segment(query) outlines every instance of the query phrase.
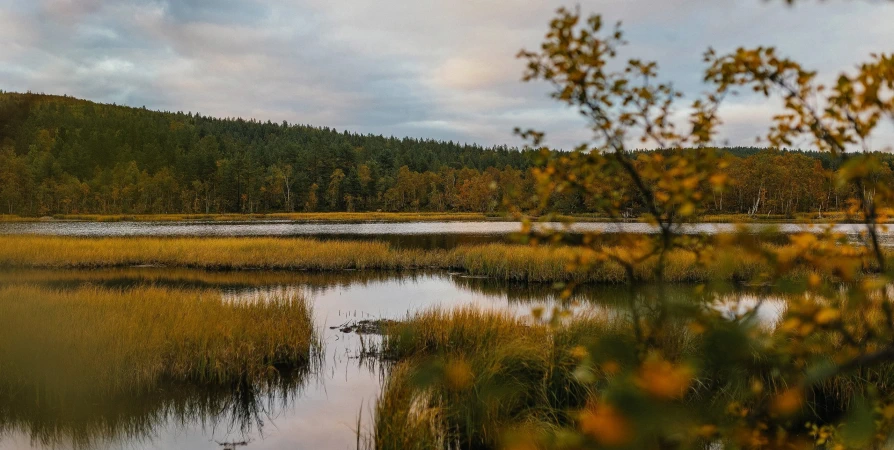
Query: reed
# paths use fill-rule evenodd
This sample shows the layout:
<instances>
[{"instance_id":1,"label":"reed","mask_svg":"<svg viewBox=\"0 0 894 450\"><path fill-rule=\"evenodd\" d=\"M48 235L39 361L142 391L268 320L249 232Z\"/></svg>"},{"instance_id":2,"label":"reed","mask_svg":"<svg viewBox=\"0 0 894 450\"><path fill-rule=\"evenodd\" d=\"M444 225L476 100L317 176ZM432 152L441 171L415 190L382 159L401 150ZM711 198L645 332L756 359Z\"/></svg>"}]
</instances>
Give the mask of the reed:
<instances>
[{"instance_id":1,"label":"reed","mask_svg":"<svg viewBox=\"0 0 894 450\"><path fill-rule=\"evenodd\" d=\"M454 259L453 265L472 274L509 280L537 282L570 281L604 283L623 283L628 279L624 266L610 260L587 266L579 265L578 260L593 260L597 257L592 250L568 247L528 246L497 244L459 247L450 254ZM699 264L694 254L680 250L669 252L666 258L664 278L669 282L700 282L710 280L748 280L766 270L767 266L757 258L731 252L721 255L709 265ZM654 280L658 257L654 257L634 266L634 280L643 281ZM620 254L627 251L620 247L612 247L607 250Z\"/></svg>"},{"instance_id":2,"label":"reed","mask_svg":"<svg viewBox=\"0 0 894 450\"><path fill-rule=\"evenodd\" d=\"M270 415L291 402L320 363L321 343L313 323L309 303L302 297L284 294L259 301L225 301L219 292L151 287L116 289L87 285L65 290L27 284L20 281L0 285L0 439L8 432L26 432L32 441L48 447L96 448L100 441L112 442L123 437L136 440L151 438L162 425L191 426L198 421L212 427L221 422L245 431L259 425Z\"/></svg>"},{"instance_id":3,"label":"reed","mask_svg":"<svg viewBox=\"0 0 894 450\"><path fill-rule=\"evenodd\" d=\"M89 269L17 268L0 271L0 284L15 283L29 283L47 286L67 287L87 283L103 286L112 287L139 285L150 285L172 288L205 289L262 287L292 285L304 285L313 289L318 288L323 289L338 286L344 286L354 283L367 283L412 278L418 273L404 273L389 271L339 271L319 272L274 270L268 271L229 271L207 270L177 267L110 267ZM417 276L423 276L425 272L419 272ZM549 289L549 286L541 286L541 289Z\"/></svg>"},{"instance_id":4,"label":"reed","mask_svg":"<svg viewBox=\"0 0 894 450\"><path fill-rule=\"evenodd\" d=\"M0 266L13 267L49 267L88 268L151 265L213 269L345 270L350 269L397 269L433 266L439 260L444 258L443 252L393 249L385 243L365 241L321 241L309 239L274 238L74 238L43 236L1 236L0 241Z\"/></svg>"},{"instance_id":5,"label":"reed","mask_svg":"<svg viewBox=\"0 0 894 450\"><path fill-rule=\"evenodd\" d=\"M384 354L398 361L386 381L377 409L373 434L368 439L379 449L420 448L497 448L506 432L520 424L542 431L570 422L569 412L581 407L594 392L573 375L578 362L570 350L590 336L612 330L619 326L606 315L580 316L573 326L556 328L500 312L466 308L448 311L434 310L419 313L389 328L382 344ZM408 430L413 439L408 441L401 430Z\"/></svg>"},{"instance_id":6,"label":"reed","mask_svg":"<svg viewBox=\"0 0 894 450\"><path fill-rule=\"evenodd\" d=\"M142 287L123 290L87 286L69 290L58 290L28 285L0 286L0 388L35 386L48 393L79 390L100 393L135 392L149 390L164 382L227 384L274 376L278 370L306 369L313 364L320 345L307 301L299 296L275 297L263 302L226 302L214 291L190 291L151 287Z\"/></svg>"},{"instance_id":7,"label":"reed","mask_svg":"<svg viewBox=\"0 0 894 450\"><path fill-rule=\"evenodd\" d=\"M512 448L514 438L529 444L575 426L576 413L603 396L608 389L617 388L614 371L594 369L583 374L579 371L581 358L598 357L633 365L634 332L627 316L599 313L570 317L553 326L504 313L467 308L449 311L432 310L419 313L389 327L382 343L383 354L395 361L379 397L373 429L366 439L368 448L387 449L416 448ZM686 394L685 404L697 409L699 403L725 405L732 401L750 401L748 385L739 386L739 374L721 363L730 349L724 346L719 354L703 360L705 347L715 340L694 332L683 322L670 321L665 330L648 345L672 363L700 361L701 370ZM811 412L817 421L842 415L853 401L870 390L888 398L894 389L894 364L885 364L871 370L837 375L811 390ZM766 371L762 361L768 354L754 353L753 369L744 380L762 379L768 399L789 388L775 383L775 374ZM661 421L673 419L658 415Z\"/></svg>"},{"instance_id":8,"label":"reed","mask_svg":"<svg viewBox=\"0 0 894 450\"><path fill-rule=\"evenodd\" d=\"M0 235L0 268L102 268L152 265L213 270L240 270L257 269L295 271L388 270L436 269L459 270L472 275L513 281L536 282L573 281L587 283L622 283L627 280L624 268L610 259L585 268L574 263L582 258L593 259L593 251L581 248L500 244L468 245L449 250L400 249L379 241L324 241L302 238L200 238L196 237L180 238L138 237L80 238L31 235ZM759 258L728 250L707 264L699 262L694 254L683 251L672 251L667 255L663 280L671 282L701 282L715 280L750 280L766 272L769 268ZM634 272L635 281L654 281L657 258L653 257L636 265ZM623 247L605 247L609 251L620 254L626 251Z\"/></svg>"}]
</instances>

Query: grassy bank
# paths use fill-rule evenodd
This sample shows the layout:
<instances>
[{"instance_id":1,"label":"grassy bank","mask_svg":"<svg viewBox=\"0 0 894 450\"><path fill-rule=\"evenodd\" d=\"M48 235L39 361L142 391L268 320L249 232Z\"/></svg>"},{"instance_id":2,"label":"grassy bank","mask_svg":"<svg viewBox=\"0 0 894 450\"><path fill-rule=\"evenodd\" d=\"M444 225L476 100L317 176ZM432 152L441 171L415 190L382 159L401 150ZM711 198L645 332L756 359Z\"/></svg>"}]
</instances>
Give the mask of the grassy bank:
<instances>
[{"instance_id":1,"label":"grassy bank","mask_svg":"<svg viewBox=\"0 0 894 450\"><path fill-rule=\"evenodd\" d=\"M271 375L271 370L307 368L312 362L319 345L308 303L302 298L276 298L269 302L227 303L215 291L193 291L147 287L122 290L88 286L66 291L26 285L0 286L0 387L7 388L37 384L48 392L63 392L74 386L87 391L97 390L113 392L150 390L159 383L168 381L225 384Z\"/></svg>"},{"instance_id":2,"label":"grassy bank","mask_svg":"<svg viewBox=\"0 0 894 450\"><path fill-rule=\"evenodd\" d=\"M87 283L109 287L117 287L138 285L150 285L169 288L208 289L260 287L291 285L305 285L322 288L346 285L352 283L365 283L404 279L410 274L388 271L338 271L318 272L296 271L228 271L193 269L181 267L111 267L107 268L77 269L27 268L0 270L0 284L19 283L28 283L65 288Z\"/></svg>"},{"instance_id":3,"label":"grassy bank","mask_svg":"<svg viewBox=\"0 0 894 450\"><path fill-rule=\"evenodd\" d=\"M0 266L13 267L70 267L89 268L146 265L216 269L344 270L349 269L399 269L431 266L444 257L444 253L394 249L383 243L364 241L320 241L309 239L270 238L71 238L34 236L0 236Z\"/></svg>"},{"instance_id":4,"label":"grassy bank","mask_svg":"<svg viewBox=\"0 0 894 450\"><path fill-rule=\"evenodd\" d=\"M518 434L533 433L539 436L574 423L576 412L599 394L600 383L585 383L574 373L580 361L579 346L610 334L623 332L624 322L605 315L591 315L578 318L566 326L555 328L498 312L484 312L473 309L459 309L451 311L434 310L417 314L388 328L382 347L383 354L397 361L386 382L375 410L375 422L371 434L366 436L368 448L387 449L476 448L513 448L512 437ZM664 342L678 357L690 350L694 339L681 329L678 334Z\"/></svg>"},{"instance_id":5,"label":"grassy bank","mask_svg":"<svg viewBox=\"0 0 894 450\"><path fill-rule=\"evenodd\" d=\"M381 222L442 222L504 220L515 220L502 213L448 212L301 212L283 213L245 214L230 213L216 214L59 214L41 217L34 217L0 214L0 222L72 221L115 222L129 221L146 222L209 221L232 222L264 220L285 220L301 222L346 223ZM848 218L844 212L832 211L822 213L798 213L793 215L703 214L694 221L704 223L857 223L859 218ZM635 217L620 219L607 217L594 214L558 214L553 217L558 221L597 222L645 222L643 217ZM891 211L885 211L890 215Z\"/></svg>"},{"instance_id":6,"label":"grassy bank","mask_svg":"<svg viewBox=\"0 0 894 450\"><path fill-rule=\"evenodd\" d=\"M158 426L173 422L185 426L199 420L211 425L220 420L243 429L257 425L274 406L265 404L272 397L287 402L317 364L320 345L307 302L302 298L276 298L264 303L225 303L218 292L145 287L122 290L86 286L64 291L24 284L0 286L0 439L6 430L24 430L32 440L48 447L96 448L97 441L125 437L139 439L153 436Z\"/></svg>"},{"instance_id":7,"label":"grassy bank","mask_svg":"<svg viewBox=\"0 0 894 450\"><path fill-rule=\"evenodd\" d=\"M654 435L677 436L700 425L694 417L712 417L711 429L742 426L727 408L731 405L747 409L765 407L767 400L780 397L789 387L778 382L769 360L780 357L774 345L786 346L784 337L771 346L776 331L722 320L707 330L698 330L685 321L671 319L662 332L652 338L644 362L637 361L636 335L628 318L606 312L574 317L557 326L522 319L503 313L463 309L421 312L387 328L381 353L395 362L376 405L374 426L363 437L367 448L390 449L473 448L588 448L580 433L597 437L596 448L664 448L653 440ZM894 390L894 363L855 373L838 375L811 389L807 406L792 421L821 423L841 416L869 389L887 399ZM766 333L766 344L750 348L737 348L738 336ZM697 432L674 448L709 448L712 441ZM794 426L786 432L807 438L804 426ZM608 399L619 409L612 411L597 406ZM832 335L818 330L811 339L833 339ZM784 370L800 370L797 365ZM820 353L815 358L830 358Z\"/></svg>"},{"instance_id":8,"label":"grassy bank","mask_svg":"<svg viewBox=\"0 0 894 450\"><path fill-rule=\"evenodd\" d=\"M570 248L537 247L505 244L463 246L450 250L396 249L382 242L360 241L322 241L298 238L82 238L39 236L0 236L0 268L90 268L156 265L221 270L265 269L270 270L390 270L431 269L461 270L472 275L508 280L535 282L569 281L609 283L624 282L625 273L621 265L608 261L587 270L572 268L570 264L580 258L592 258L592 251ZM757 259L730 254L724 255L709 265L699 264L694 255L680 251L668 255L666 279L675 282L688 282L715 279L750 279L765 269ZM644 280L650 279L656 260L652 258L637 266L635 275Z\"/></svg>"}]
</instances>

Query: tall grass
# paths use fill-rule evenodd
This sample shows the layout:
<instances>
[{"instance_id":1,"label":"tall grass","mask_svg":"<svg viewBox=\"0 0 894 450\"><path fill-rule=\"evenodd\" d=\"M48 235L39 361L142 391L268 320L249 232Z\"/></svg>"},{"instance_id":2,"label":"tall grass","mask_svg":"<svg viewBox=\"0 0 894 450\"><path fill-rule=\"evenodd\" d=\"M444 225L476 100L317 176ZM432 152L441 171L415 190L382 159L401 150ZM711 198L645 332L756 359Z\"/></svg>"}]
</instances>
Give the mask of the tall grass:
<instances>
[{"instance_id":1,"label":"tall grass","mask_svg":"<svg viewBox=\"0 0 894 450\"><path fill-rule=\"evenodd\" d=\"M0 432L20 429L45 445L70 442L77 448L93 448L96 439L151 436L156 426L170 419L184 423L222 418L245 429L271 409L264 399L288 400L319 365L321 343L313 323L309 303L297 295L274 297L262 302L233 302L223 300L219 292L151 287L113 289L87 285L65 291L26 284L11 284L0 287Z\"/></svg>"},{"instance_id":2,"label":"tall grass","mask_svg":"<svg viewBox=\"0 0 894 450\"><path fill-rule=\"evenodd\" d=\"M563 328L557 332L548 326L530 322L506 313L464 308L450 311L432 310L418 314L389 328L382 344L384 354L398 361L388 377L376 409L376 420L368 445L380 449L418 448L495 448L507 431L519 424L543 430L567 423L569 410L581 407L592 393L589 387L577 381L573 373L577 362L569 350L588 335L614 328L613 322L604 316L581 317L575 326Z\"/></svg>"},{"instance_id":3,"label":"tall grass","mask_svg":"<svg viewBox=\"0 0 894 450\"><path fill-rule=\"evenodd\" d=\"M597 313L572 317L551 326L505 313L464 308L450 311L434 310L419 313L389 327L382 343L383 354L394 361L376 407L374 427L366 437L366 447L380 449L423 448L512 448L512 439L528 436L543 438L576 426L574 414L601 397L617 373L601 365L582 374L578 371L582 356L599 347L602 357L619 362L632 359L634 332L628 316ZM886 364L871 370L838 375L811 390L810 399L812 421L817 422L844 414L854 400L870 390L887 399L894 391L894 364ZM686 394L686 399L698 399L709 404L725 405L732 401L748 401L749 384L741 385L737 370L723 365L724 357L722 353L715 359L701 359L701 372ZM670 320L665 330L650 343L650 348L674 363L693 361L717 339L692 331L685 321ZM770 397L788 388L775 382L776 376L761 360L774 353L751 348L754 360L746 380L761 380ZM831 334L817 333L817 339L832 339ZM674 417L662 417L661 421L673 421Z\"/></svg>"},{"instance_id":4,"label":"tall grass","mask_svg":"<svg viewBox=\"0 0 894 450\"><path fill-rule=\"evenodd\" d=\"M65 391L69 385L108 392L151 389L162 381L224 384L273 374L277 370L310 367L319 344L308 303L301 297L276 298L265 302L228 303L213 291L187 291L148 287L120 290L87 286L72 290L56 290L27 285L0 286L0 386L40 385L43 389Z\"/></svg>"},{"instance_id":5,"label":"tall grass","mask_svg":"<svg viewBox=\"0 0 894 450\"><path fill-rule=\"evenodd\" d=\"M30 283L45 286L68 287L86 283L109 287L128 287L136 285L150 285L173 288L206 289L239 288L292 285L305 285L312 289L342 286L358 283L367 283L412 278L417 272L405 273L386 271L334 271L320 272L273 270L258 271L254 270L234 271L207 270L179 267L108 267L104 268L69 269L47 268L14 268L0 271L0 284L9 283ZM423 276L426 272L418 272L419 276ZM541 286L543 290L550 286Z\"/></svg>"},{"instance_id":6,"label":"tall grass","mask_svg":"<svg viewBox=\"0 0 894 450\"><path fill-rule=\"evenodd\" d=\"M140 265L157 265L212 269L340 270L349 269L393 269L427 267L445 259L443 252L391 248L388 244L368 241L320 241L311 239L273 238L161 238L149 237L127 238L75 238L44 236L1 236L0 241L0 266L13 267L114 267Z\"/></svg>"},{"instance_id":7,"label":"tall grass","mask_svg":"<svg viewBox=\"0 0 894 450\"><path fill-rule=\"evenodd\" d=\"M623 268L609 260L586 270L574 267L573 261L591 251L578 248L495 244L461 246L451 250L400 249L377 241L324 241L300 238L169 238L147 237L125 238L82 238L26 235L18 236L0 236L0 267L88 268L154 265L220 270L228 269L307 270L327 271L360 269L386 270L431 269L462 270L472 275L528 282L572 281L603 283L620 283L626 280ZM699 264L694 255L681 251L668 254L665 275L665 281L686 282L750 279L767 268L758 259L729 252L709 265ZM638 265L635 270L636 279L647 281L653 278L653 269L658 260L653 258Z\"/></svg>"}]
</instances>

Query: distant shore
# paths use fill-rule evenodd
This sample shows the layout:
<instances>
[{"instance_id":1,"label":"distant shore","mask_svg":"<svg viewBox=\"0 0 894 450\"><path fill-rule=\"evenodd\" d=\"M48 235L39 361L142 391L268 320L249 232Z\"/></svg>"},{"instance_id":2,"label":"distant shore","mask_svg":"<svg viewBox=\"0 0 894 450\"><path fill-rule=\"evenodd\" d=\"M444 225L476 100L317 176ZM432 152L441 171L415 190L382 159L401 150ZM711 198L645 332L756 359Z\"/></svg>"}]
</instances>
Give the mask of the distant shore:
<instances>
[{"instance_id":1,"label":"distant shore","mask_svg":"<svg viewBox=\"0 0 894 450\"><path fill-rule=\"evenodd\" d=\"M21 216L0 214L0 222L84 221L89 222L177 222L202 221L243 222L273 220L304 222L358 223L369 222L467 222L490 221L517 221L517 218L498 213L475 213L461 212L453 213L431 212L293 212L287 213L242 214L231 213L213 214L61 214L42 216ZM793 216L778 215L718 214L708 214L700 216L690 222L702 223L861 223L857 218L848 218L844 212L827 212L822 214L816 213L800 213ZM556 221L570 220L580 222L648 222L644 217L614 218L589 214L575 214L571 215L555 215L550 218Z\"/></svg>"}]
</instances>

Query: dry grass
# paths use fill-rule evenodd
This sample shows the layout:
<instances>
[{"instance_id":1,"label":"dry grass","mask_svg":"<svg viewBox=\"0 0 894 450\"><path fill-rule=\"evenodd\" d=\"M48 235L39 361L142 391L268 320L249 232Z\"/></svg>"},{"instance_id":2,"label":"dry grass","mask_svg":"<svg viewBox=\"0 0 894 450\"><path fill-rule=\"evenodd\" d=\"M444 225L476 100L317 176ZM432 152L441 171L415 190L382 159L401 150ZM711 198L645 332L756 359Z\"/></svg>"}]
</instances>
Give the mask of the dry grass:
<instances>
[{"instance_id":1,"label":"dry grass","mask_svg":"<svg viewBox=\"0 0 894 450\"><path fill-rule=\"evenodd\" d=\"M504 440L534 435L542 439L566 427L575 427L575 412L612 389L617 394L620 367L636 367L634 333L628 316L605 313L567 319L562 325L552 327L499 312L460 309L452 311L427 310L389 327L382 344L383 354L395 360L377 403L374 430L365 438L367 447L381 449L424 448L503 448L512 444ZM701 403L725 405L732 401L751 401L749 380L762 379L768 399L789 387L775 383L775 376L763 360L774 355L773 351L750 349L742 353L744 360L727 366L727 355L737 350L721 343L735 325L721 326L718 333L706 335L691 331L687 321L672 320L648 347L672 362L688 361L700 367L698 377L686 394L693 409ZM855 374L841 374L816 387L811 394L811 404L817 417L839 417L854 399L861 397L869 389L888 399L893 385L894 365L887 364ZM611 361L617 368L588 363L584 372L579 372L581 358L592 358L596 361ZM747 368L747 377L739 373ZM661 421L672 420L659 415Z\"/></svg>"},{"instance_id":2,"label":"dry grass","mask_svg":"<svg viewBox=\"0 0 894 450\"><path fill-rule=\"evenodd\" d=\"M379 282L404 278L408 274L388 271L341 271L319 272L293 271L225 271L207 270L178 267L111 267L86 269L20 268L0 271L0 284L11 283L27 283L62 287L88 283L112 287L130 286L135 284L175 288L208 289L294 285L304 285L322 288L360 283Z\"/></svg>"},{"instance_id":3,"label":"dry grass","mask_svg":"<svg viewBox=\"0 0 894 450\"><path fill-rule=\"evenodd\" d=\"M599 283L620 283L626 281L624 268L611 261L604 261L584 270L573 263L581 257L592 259L592 251L577 248L494 244L462 246L451 250L398 249L382 242L370 241L323 241L301 238L168 238L148 237L126 238L82 238L24 235L0 236L0 267L15 268L100 268L146 265L224 270L262 269L269 270L314 270L318 271L438 269L461 270L473 275L508 280L535 282L573 281ZM699 263L693 254L676 250L668 255L664 280L674 282L698 282L710 280L749 280L765 271L765 265L756 258L730 252L707 264ZM654 269L657 259L653 258L638 265L633 273L638 281L654 280Z\"/></svg>"},{"instance_id":4,"label":"dry grass","mask_svg":"<svg viewBox=\"0 0 894 450\"><path fill-rule=\"evenodd\" d=\"M320 241L309 239L271 238L154 238L150 237L128 238L76 238L33 236L1 236L0 241L0 266L13 267L117 267L139 265L156 265L212 269L342 270L349 269L400 269L432 266L445 256L440 252L392 249L386 243L363 241Z\"/></svg>"},{"instance_id":5,"label":"dry grass","mask_svg":"<svg viewBox=\"0 0 894 450\"><path fill-rule=\"evenodd\" d=\"M0 388L39 386L47 392L70 392L74 386L86 391L131 392L151 389L161 382L186 382L224 384L273 375L277 369L307 368L313 362L319 346L308 303L301 297L283 297L264 302L226 303L216 291L191 291L146 287L123 290L87 286L71 290L57 290L27 285L11 285L0 288Z\"/></svg>"},{"instance_id":6,"label":"dry grass","mask_svg":"<svg viewBox=\"0 0 894 450\"><path fill-rule=\"evenodd\" d=\"M594 263L587 268L576 262L582 259L595 262L595 253L590 250L567 247L541 247L495 244L461 247L453 251L451 255L454 259L453 265L472 274L510 280L537 282L567 281L609 283L622 283L626 281L626 273L623 266L610 260ZM700 264L693 253L680 250L668 253L665 268L665 280L671 282L699 282L709 280L743 280L750 279L766 270L766 266L757 258L729 253L708 264ZM653 280L657 258L652 258L635 266L634 276L637 280L646 281ZM623 254L623 248L608 249Z\"/></svg>"},{"instance_id":7,"label":"dry grass","mask_svg":"<svg viewBox=\"0 0 894 450\"><path fill-rule=\"evenodd\" d=\"M222 423L245 430L259 425L266 416L291 401L318 363L320 345L306 300L296 297L280 297L264 303L225 303L218 292L178 290L146 287L123 290L88 286L65 291L23 284L0 286L0 441L5 432L24 432L43 447L97 448L99 444L124 438L138 441L155 436L160 425L191 426L197 422L212 426Z\"/></svg>"},{"instance_id":8,"label":"dry grass","mask_svg":"<svg viewBox=\"0 0 894 450\"><path fill-rule=\"evenodd\" d=\"M383 354L397 361L389 375L377 405L375 426L366 446L381 449L424 448L500 448L507 433L520 425L533 432L543 432L571 423L574 412L598 393L599 384L584 383L574 374L580 360L574 355L577 347L594 341L601 336L629 332L628 321L606 313L578 316L563 326L555 327L500 312L463 308L449 311L433 310L420 313L389 327L382 344ZM680 355L692 351L694 339L685 329L680 328L661 341L671 355Z\"/></svg>"}]
</instances>

